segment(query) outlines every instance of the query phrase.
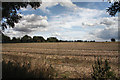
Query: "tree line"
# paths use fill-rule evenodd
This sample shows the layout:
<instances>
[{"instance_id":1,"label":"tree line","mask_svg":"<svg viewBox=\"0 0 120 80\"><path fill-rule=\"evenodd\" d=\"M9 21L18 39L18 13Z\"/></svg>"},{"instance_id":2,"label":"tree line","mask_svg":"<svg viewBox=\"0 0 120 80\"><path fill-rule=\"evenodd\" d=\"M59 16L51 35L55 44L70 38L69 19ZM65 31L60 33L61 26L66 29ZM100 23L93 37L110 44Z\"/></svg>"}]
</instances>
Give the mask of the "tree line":
<instances>
[{"instance_id":1,"label":"tree line","mask_svg":"<svg viewBox=\"0 0 120 80\"><path fill-rule=\"evenodd\" d=\"M12 39L8 36L7 36L2 33L2 43L26 43L39 42L95 42L95 40L87 41L86 39L85 41L81 40L59 40L55 37L50 37L46 39L43 38L45 37L39 36L33 36L33 39L31 36L25 35L23 37L19 38L13 37Z\"/></svg>"}]
</instances>

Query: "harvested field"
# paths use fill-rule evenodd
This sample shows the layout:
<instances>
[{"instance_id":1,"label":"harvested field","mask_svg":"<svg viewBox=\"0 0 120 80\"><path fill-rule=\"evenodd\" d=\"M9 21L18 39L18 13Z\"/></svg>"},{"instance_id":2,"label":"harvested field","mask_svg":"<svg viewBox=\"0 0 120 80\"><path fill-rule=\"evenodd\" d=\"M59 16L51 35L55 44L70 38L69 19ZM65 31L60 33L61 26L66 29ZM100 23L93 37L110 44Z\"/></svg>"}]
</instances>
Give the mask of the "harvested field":
<instances>
[{"instance_id":1,"label":"harvested field","mask_svg":"<svg viewBox=\"0 0 120 80\"><path fill-rule=\"evenodd\" d=\"M56 73L54 76L54 77L61 78L89 78L91 77L92 67L93 63L94 65L94 60L95 60L97 56L101 56L104 61L104 59L108 59L113 71L114 70L118 75L118 44L117 42L113 43L109 42L104 43L100 42L96 42L84 43L74 42L68 43L62 42L64 43L12 43L2 44L2 48L3 60L6 62L10 62L8 61L15 63L19 63L20 66L27 64L30 64L30 66L29 70L33 71L42 65L47 67L52 66Z\"/></svg>"}]
</instances>

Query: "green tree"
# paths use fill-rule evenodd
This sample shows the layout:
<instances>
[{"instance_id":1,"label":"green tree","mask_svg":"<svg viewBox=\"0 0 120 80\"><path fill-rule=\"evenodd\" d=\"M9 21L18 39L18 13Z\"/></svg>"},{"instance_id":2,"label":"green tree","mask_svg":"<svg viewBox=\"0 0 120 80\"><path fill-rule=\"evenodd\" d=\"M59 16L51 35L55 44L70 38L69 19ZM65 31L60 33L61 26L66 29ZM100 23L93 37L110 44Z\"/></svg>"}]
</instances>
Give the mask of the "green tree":
<instances>
[{"instance_id":1,"label":"green tree","mask_svg":"<svg viewBox=\"0 0 120 80\"><path fill-rule=\"evenodd\" d=\"M16 37L13 37L12 40L12 42L16 42L17 38L16 40Z\"/></svg>"},{"instance_id":2,"label":"green tree","mask_svg":"<svg viewBox=\"0 0 120 80\"><path fill-rule=\"evenodd\" d=\"M8 26L13 28L15 26L15 22L16 23L20 22L18 21L23 17L18 14L20 14L19 10L22 8L26 8L29 4L32 8L36 9L40 6L41 2L2 2L2 28L3 30L7 28Z\"/></svg>"},{"instance_id":3,"label":"green tree","mask_svg":"<svg viewBox=\"0 0 120 80\"><path fill-rule=\"evenodd\" d=\"M9 43L11 41L10 37L5 35L2 33L2 43Z\"/></svg>"},{"instance_id":4,"label":"green tree","mask_svg":"<svg viewBox=\"0 0 120 80\"><path fill-rule=\"evenodd\" d=\"M58 42L58 39L55 37L49 37L48 39L47 37L47 42Z\"/></svg>"},{"instance_id":5,"label":"green tree","mask_svg":"<svg viewBox=\"0 0 120 80\"><path fill-rule=\"evenodd\" d=\"M13 43L20 43L21 42L20 38L13 37L12 40Z\"/></svg>"},{"instance_id":6,"label":"green tree","mask_svg":"<svg viewBox=\"0 0 120 80\"><path fill-rule=\"evenodd\" d=\"M21 38L21 42L25 43L28 42L32 42L32 38L30 36L26 35Z\"/></svg>"},{"instance_id":7,"label":"green tree","mask_svg":"<svg viewBox=\"0 0 120 80\"><path fill-rule=\"evenodd\" d=\"M34 42L45 42L45 39L41 36L34 36L33 39Z\"/></svg>"},{"instance_id":8,"label":"green tree","mask_svg":"<svg viewBox=\"0 0 120 80\"><path fill-rule=\"evenodd\" d=\"M111 42L115 42L116 41L115 38L111 38Z\"/></svg>"}]
</instances>

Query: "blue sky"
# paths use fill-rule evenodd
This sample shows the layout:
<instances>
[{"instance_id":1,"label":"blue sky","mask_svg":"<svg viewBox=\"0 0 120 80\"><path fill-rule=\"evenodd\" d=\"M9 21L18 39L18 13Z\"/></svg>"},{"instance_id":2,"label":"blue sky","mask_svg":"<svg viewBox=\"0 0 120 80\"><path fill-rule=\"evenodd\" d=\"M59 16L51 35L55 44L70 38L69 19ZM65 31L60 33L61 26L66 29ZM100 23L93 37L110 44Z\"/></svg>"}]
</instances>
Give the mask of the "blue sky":
<instances>
[{"instance_id":1,"label":"blue sky","mask_svg":"<svg viewBox=\"0 0 120 80\"><path fill-rule=\"evenodd\" d=\"M21 14L23 17L20 21L20 22L15 25L15 28L11 29L5 31L5 34L10 36L11 37L15 37L13 36L20 37L21 37L26 34L32 36L43 36L44 38L51 37L57 37L58 39L67 40L89 40L104 41L109 40L112 38L117 38L118 34L118 25L117 18L118 20L117 14L115 17L111 17L106 11L106 9L110 4L106 2L72 2L69 0L67 1L69 2L43 2L41 6L36 10L31 9L31 8L29 5L27 8L23 8L19 11L23 13Z\"/></svg>"}]
</instances>

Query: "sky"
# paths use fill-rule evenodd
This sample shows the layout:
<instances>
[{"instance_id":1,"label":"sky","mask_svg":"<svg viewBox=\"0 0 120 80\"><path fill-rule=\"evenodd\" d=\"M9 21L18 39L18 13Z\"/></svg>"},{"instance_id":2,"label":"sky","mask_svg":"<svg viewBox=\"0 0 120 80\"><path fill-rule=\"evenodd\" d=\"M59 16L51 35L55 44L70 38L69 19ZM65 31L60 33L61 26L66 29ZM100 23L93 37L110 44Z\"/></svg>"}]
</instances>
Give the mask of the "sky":
<instances>
[{"instance_id":1,"label":"sky","mask_svg":"<svg viewBox=\"0 0 120 80\"><path fill-rule=\"evenodd\" d=\"M20 22L15 24L15 28L10 28L6 30L5 31L4 33L9 36L12 37L21 37L27 34L28 35L33 37L34 36L43 36L45 39L49 37L57 37L58 39L65 40L89 40L104 41L108 41L112 38L113 38L117 39L118 35L118 15L114 16L116 17L111 17L106 11L106 7L107 9L110 5L109 3L105 2L71 2L71 0L65 0L68 2L42 2L41 6L36 10L32 9L29 5L27 8L23 8L18 12L22 12L22 19L19 21Z\"/></svg>"}]
</instances>

